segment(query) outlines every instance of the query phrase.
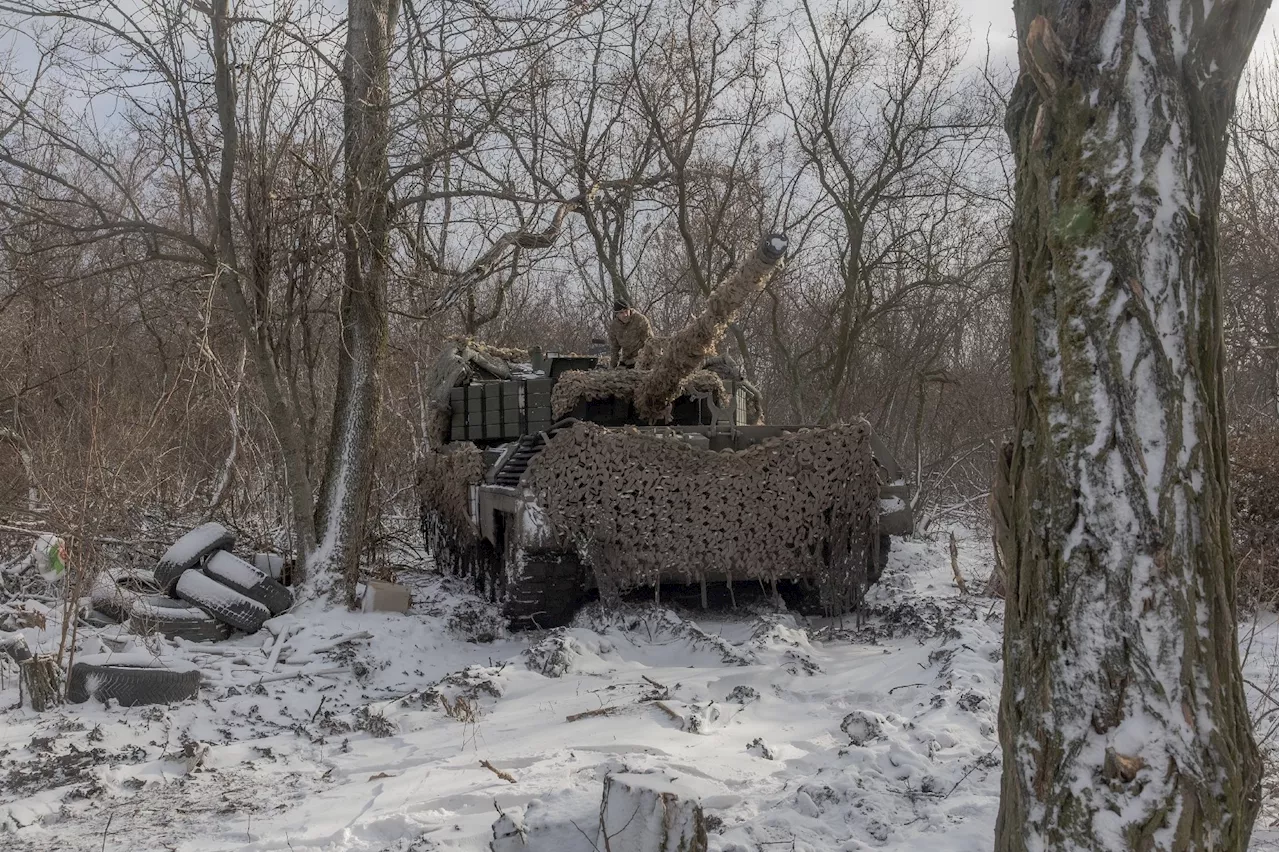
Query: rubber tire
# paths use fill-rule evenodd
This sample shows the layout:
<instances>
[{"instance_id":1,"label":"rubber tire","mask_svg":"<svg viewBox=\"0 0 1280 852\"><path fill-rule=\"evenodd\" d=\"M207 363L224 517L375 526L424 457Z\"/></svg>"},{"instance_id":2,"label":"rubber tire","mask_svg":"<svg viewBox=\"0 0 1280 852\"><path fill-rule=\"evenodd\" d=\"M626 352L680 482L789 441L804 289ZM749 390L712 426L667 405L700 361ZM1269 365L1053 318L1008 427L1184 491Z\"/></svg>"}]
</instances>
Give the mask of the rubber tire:
<instances>
[{"instance_id":1,"label":"rubber tire","mask_svg":"<svg viewBox=\"0 0 1280 852\"><path fill-rule=\"evenodd\" d=\"M67 700L73 703L82 703L95 696L104 702L109 699L115 699L119 705L129 707L142 705L174 703L198 697L201 673L197 670L178 672L157 668L111 664L97 665L74 662L67 680ZM90 678L96 678L95 689L90 693Z\"/></svg>"},{"instance_id":2,"label":"rubber tire","mask_svg":"<svg viewBox=\"0 0 1280 852\"><path fill-rule=\"evenodd\" d=\"M211 553L221 550L231 550L235 542L235 535L220 524L209 522L198 527L175 541L161 558L154 570L156 580L167 594L174 597L174 590L178 581L182 574L199 564ZM196 548L190 550L188 543L194 538L209 539Z\"/></svg>"},{"instance_id":3,"label":"rubber tire","mask_svg":"<svg viewBox=\"0 0 1280 852\"><path fill-rule=\"evenodd\" d=\"M10 657L15 663L21 663L32 658L32 654L24 636L18 633L0 635L0 653Z\"/></svg>"},{"instance_id":4,"label":"rubber tire","mask_svg":"<svg viewBox=\"0 0 1280 852\"><path fill-rule=\"evenodd\" d=\"M164 595L149 595L141 597L134 602L127 625L130 632L140 635L147 635L157 632L172 638L183 638L193 642L222 641L231 637L231 629L202 610ZM167 617L165 611L174 611L176 615ZM179 610L183 615L177 616Z\"/></svg>"},{"instance_id":5,"label":"rubber tire","mask_svg":"<svg viewBox=\"0 0 1280 852\"><path fill-rule=\"evenodd\" d=\"M158 587L152 575L145 571L129 569L116 574L108 573L99 577L90 593L90 598L95 609L118 623L123 623L129 619L135 602L142 597L157 594L161 591Z\"/></svg>"},{"instance_id":6,"label":"rubber tire","mask_svg":"<svg viewBox=\"0 0 1280 852\"><path fill-rule=\"evenodd\" d=\"M203 570L206 575L223 585L238 592L248 598L266 606L272 616L280 615L293 605L294 599L290 590L249 563L226 551L211 555ZM225 570L236 563L240 563L236 567L242 572L251 572L257 581L247 587L234 578L235 571Z\"/></svg>"},{"instance_id":7,"label":"rubber tire","mask_svg":"<svg viewBox=\"0 0 1280 852\"><path fill-rule=\"evenodd\" d=\"M250 634L256 633L271 614L266 606L245 596L198 571L187 571L179 580L175 590L178 597L197 607L212 617L235 629Z\"/></svg>"}]
</instances>

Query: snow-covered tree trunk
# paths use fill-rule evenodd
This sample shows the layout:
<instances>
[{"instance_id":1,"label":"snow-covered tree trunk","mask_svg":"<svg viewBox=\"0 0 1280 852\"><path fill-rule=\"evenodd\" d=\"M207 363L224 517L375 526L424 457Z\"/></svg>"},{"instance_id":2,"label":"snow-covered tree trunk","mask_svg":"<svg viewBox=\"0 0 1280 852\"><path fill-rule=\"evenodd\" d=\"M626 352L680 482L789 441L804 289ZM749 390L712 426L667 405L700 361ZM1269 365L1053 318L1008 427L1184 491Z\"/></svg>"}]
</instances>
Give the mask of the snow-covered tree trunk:
<instances>
[{"instance_id":1,"label":"snow-covered tree trunk","mask_svg":"<svg viewBox=\"0 0 1280 852\"><path fill-rule=\"evenodd\" d=\"M1217 250L1218 189L1224 161L1224 136L1241 71L1266 10L1267 0L1160 2L1153 0L1015 0L1022 72L1006 117L1017 165L1011 326L1016 432L1005 485L1012 495L1008 527L998 531L1009 569L1000 732L1005 765L995 847L999 850L1244 850L1258 806L1259 761L1246 710L1236 643L1223 390L1221 296Z\"/></svg>"},{"instance_id":2,"label":"snow-covered tree trunk","mask_svg":"<svg viewBox=\"0 0 1280 852\"><path fill-rule=\"evenodd\" d=\"M386 288L390 222L388 149L390 136L389 59L399 6L398 0L350 0L344 76L344 191L346 203L344 288L341 303L341 342L338 352L338 373L327 464L317 512L320 540L307 569L307 587L317 594L332 591L337 577L343 576L350 603L353 599L360 550L364 538L375 451L379 398L378 375L387 336Z\"/></svg>"}]
</instances>

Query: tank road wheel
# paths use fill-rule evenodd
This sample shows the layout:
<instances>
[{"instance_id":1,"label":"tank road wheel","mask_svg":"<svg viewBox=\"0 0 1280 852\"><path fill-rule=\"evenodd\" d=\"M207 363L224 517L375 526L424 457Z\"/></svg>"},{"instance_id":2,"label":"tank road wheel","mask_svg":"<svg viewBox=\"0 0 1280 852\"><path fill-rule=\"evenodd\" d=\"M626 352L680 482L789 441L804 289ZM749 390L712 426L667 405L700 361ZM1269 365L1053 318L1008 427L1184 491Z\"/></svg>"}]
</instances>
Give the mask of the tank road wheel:
<instances>
[{"instance_id":1,"label":"tank road wheel","mask_svg":"<svg viewBox=\"0 0 1280 852\"><path fill-rule=\"evenodd\" d=\"M438 513L425 508L420 511L424 547L432 557L439 573L468 578L474 582L477 592L483 594L488 590L491 598L494 579L501 567L501 561L497 552L488 542L477 538L468 531L461 531Z\"/></svg>"},{"instance_id":2,"label":"tank road wheel","mask_svg":"<svg viewBox=\"0 0 1280 852\"><path fill-rule=\"evenodd\" d=\"M876 547L871 550L871 557L868 561L866 581L868 586L878 581L887 562L891 548L892 538L888 535L879 535Z\"/></svg>"},{"instance_id":3,"label":"tank road wheel","mask_svg":"<svg viewBox=\"0 0 1280 852\"><path fill-rule=\"evenodd\" d=\"M568 625L587 595L585 572L577 554L573 552L539 551L523 551L508 542L501 579L501 600L504 617L509 618L511 629L546 629Z\"/></svg>"}]
</instances>

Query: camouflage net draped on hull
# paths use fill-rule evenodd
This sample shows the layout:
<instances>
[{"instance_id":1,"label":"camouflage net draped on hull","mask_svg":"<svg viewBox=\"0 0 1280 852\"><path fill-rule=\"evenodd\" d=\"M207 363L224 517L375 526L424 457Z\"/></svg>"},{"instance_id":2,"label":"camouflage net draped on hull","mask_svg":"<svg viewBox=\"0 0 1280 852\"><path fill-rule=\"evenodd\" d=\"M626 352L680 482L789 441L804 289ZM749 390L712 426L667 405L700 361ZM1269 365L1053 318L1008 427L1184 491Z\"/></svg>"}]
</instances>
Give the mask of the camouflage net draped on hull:
<instances>
[{"instance_id":1,"label":"camouflage net draped on hull","mask_svg":"<svg viewBox=\"0 0 1280 852\"><path fill-rule=\"evenodd\" d=\"M645 371L633 369L599 369L587 371L569 371L559 376L552 392L552 416L558 420L570 414L579 402L614 398L635 400L638 388L648 375ZM728 405L727 393L720 376L705 370L698 370L687 376L680 385L679 396L703 391L711 393L717 405ZM664 422L669 418L669 405L657 411L640 410L639 413L651 423Z\"/></svg>"},{"instance_id":2,"label":"camouflage net draped on hull","mask_svg":"<svg viewBox=\"0 0 1280 852\"><path fill-rule=\"evenodd\" d=\"M876 545L878 481L865 421L856 424L782 435L740 452L713 452L695 449L677 440L581 423L556 435L531 464L524 480L556 532L578 545L606 598L628 588L652 584L662 575L681 570L690 582L708 574L737 579L805 578L817 585L822 606L830 613L850 612L860 603L868 558Z\"/></svg>"},{"instance_id":3,"label":"camouflage net draped on hull","mask_svg":"<svg viewBox=\"0 0 1280 852\"><path fill-rule=\"evenodd\" d=\"M425 542L436 561L437 569L454 574L475 574L483 566L475 565L480 543L470 518L470 485L482 482L486 471L483 453L477 446L468 442L448 444L442 451L426 453L419 476L418 489L422 510L422 523Z\"/></svg>"}]
</instances>

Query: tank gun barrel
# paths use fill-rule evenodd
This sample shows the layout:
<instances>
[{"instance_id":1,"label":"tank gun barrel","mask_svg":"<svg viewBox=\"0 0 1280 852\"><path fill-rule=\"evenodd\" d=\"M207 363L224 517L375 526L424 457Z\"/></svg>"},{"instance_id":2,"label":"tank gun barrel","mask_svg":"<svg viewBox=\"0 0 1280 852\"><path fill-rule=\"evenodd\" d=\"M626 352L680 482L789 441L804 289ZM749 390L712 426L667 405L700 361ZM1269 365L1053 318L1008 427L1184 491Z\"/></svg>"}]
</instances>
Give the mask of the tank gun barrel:
<instances>
[{"instance_id":1,"label":"tank gun barrel","mask_svg":"<svg viewBox=\"0 0 1280 852\"><path fill-rule=\"evenodd\" d=\"M750 257L733 273L714 288L703 311L683 329L671 337L652 369L637 389L634 401L640 414L652 422L667 419L670 406L677 397L683 380L701 367L706 356L713 353L729 324L747 301L762 289L771 274L780 265L788 246L787 236L779 233L765 236Z\"/></svg>"}]
</instances>

